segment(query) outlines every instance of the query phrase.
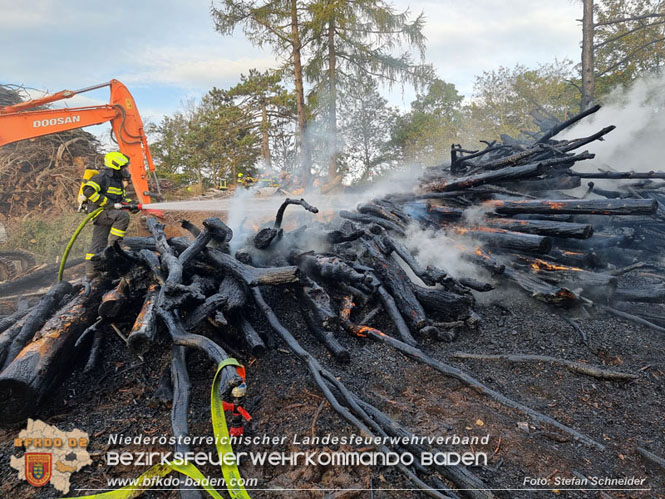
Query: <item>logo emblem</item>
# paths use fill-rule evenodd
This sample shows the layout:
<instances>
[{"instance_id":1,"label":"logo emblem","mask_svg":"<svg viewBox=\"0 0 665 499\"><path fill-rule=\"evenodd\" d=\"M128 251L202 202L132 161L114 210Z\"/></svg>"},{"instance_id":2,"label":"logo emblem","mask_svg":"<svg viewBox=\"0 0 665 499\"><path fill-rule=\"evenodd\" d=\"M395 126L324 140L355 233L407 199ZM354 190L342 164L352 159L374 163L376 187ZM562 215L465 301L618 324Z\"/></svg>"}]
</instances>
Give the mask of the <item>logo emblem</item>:
<instances>
[{"instance_id":1,"label":"logo emblem","mask_svg":"<svg viewBox=\"0 0 665 499\"><path fill-rule=\"evenodd\" d=\"M32 486L39 487L46 485L50 481L52 474L52 455L49 453L25 453L25 473L26 479Z\"/></svg>"}]
</instances>

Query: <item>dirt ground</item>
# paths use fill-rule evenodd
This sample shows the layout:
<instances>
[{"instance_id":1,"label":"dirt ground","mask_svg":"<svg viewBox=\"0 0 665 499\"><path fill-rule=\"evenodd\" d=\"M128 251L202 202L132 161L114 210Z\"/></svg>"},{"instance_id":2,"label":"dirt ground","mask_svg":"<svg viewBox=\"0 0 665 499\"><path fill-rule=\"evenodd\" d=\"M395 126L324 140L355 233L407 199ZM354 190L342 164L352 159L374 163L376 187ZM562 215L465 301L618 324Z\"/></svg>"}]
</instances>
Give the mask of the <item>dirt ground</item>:
<instances>
[{"instance_id":1,"label":"dirt ground","mask_svg":"<svg viewBox=\"0 0 665 499\"><path fill-rule=\"evenodd\" d=\"M647 491L557 492L560 497L665 497L665 475L634 452L641 446L660 456L665 455L664 389L665 385L665 337L660 333L605 315L581 318L579 323L590 339L588 348L561 315L577 313L558 310L517 294L507 303L505 297L475 307L482 319L478 328L461 330L453 343L423 342L422 349L432 356L459 367L500 392L546 414L606 445L605 452L591 448L553 430L531 422L526 415L505 407L382 344L366 339L343 336L339 340L353 352L350 364L341 366L307 333L305 325L291 313L297 296L292 291L267 293L268 301L302 345L343 381L353 391L420 436L447 435L490 436L488 446L456 449L488 452L489 465L470 469L492 489L513 489L495 492L498 497L553 496L553 491L523 491L525 477L574 477L573 472L589 477L644 477ZM130 354L119 337L109 331L102 363L92 376L82 376L82 360L46 400L36 417L67 431L77 427L90 434L93 464L72 475L70 496L85 494L77 488L104 488L108 477L135 477L147 468L105 465L104 456L107 450L123 450L108 443L108 435L170 435L170 409L153 398L159 379L170 358L167 340L162 337L142 361ZM247 426L247 435L287 437L284 445L236 445L238 452L327 450L325 446L294 445L293 437L359 434L325 403L305 366L280 341L258 360L238 348L234 330L220 331L206 330L248 367L248 409L254 418ZM410 484L394 467L256 466L240 466L243 477L258 479L255 489L321 489L301 492L288 491L250 490L251 497L425 497L421 492L408 491ZM514 352L549 355L604 366L640 375L636 381L622 382L601 380L568 371L562 367L537 363L513 364L502 361L457 360L450 355L456 351L489 353ZM190 378L193 386L190 435L210 436L209 390L215 367L198 352L190 352ZM51 486L39 490L18 479L8 464L19 427L0 430L0 498L60 497ZM177 492L149 491L144 497L177 497ZM380 319L374 325L392 334L392 328ZM270 334L266 323L252 320L260 331ZM222 476L218 468L203 468L211 476ZM214 453L214 448L202 446L194 450ZM153 450L173 450L166 446L155 446ZM136 445L124 450L137 451Z\"/></svg>"}]
</instances>

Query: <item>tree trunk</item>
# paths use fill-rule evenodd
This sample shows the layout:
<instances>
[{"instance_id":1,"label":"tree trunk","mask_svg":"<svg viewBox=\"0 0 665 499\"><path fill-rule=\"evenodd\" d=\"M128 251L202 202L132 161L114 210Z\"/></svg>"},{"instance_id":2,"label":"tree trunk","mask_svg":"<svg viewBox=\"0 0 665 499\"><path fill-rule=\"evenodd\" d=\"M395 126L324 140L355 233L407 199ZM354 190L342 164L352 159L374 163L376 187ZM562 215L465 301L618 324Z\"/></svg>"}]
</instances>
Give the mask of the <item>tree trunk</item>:
<instances>
[{"instance_id":1,"label":"tree trunk","mask_svg":"<svg viewBox=\"0 0 665 499\"><path fill-rule=\"evenodd\" d=\"M291 0L291 21L292 41L294 64L294 74L296 93L298 124L298 138L300 149L300 154L302 173L302 184L306 189L311 183L311 162L309 145L306 136L306 121L304 91L303 80L303 71L301 59L301 45L299 31L297 8L297 0Z\"/></svg>"},{"instance_id":2,"label":"tree trunk","mask_svg":"<svg viewBox=\"0 0 665 499\"><path fill-rule=\"evenodd\" d=\"M269 136L268 131L270 126L267 115L267 107L264 99L261 103L262 111L261 129L262 143L261 152L265 167L267 168L271 168L271 160L269 142Z\"/></svg>"},{"instance_id":3,"label":"tree trunk","mask_svg":"<svg viewBox=\"0 0 665 499\"><path fill-rule=\"evenodd\" d=\"M329 162L328 175L330 184L335 181L337 174L337 127L336 88L336 63L334 23L334 17L329 21L328 28L328 58L329 66L328 70L329 82L328 109L329 113L328 120L328 128Z\"/></svg>"},{"instance_id":4,"label":"tree trunk","mask_svg":"<svg viewBox=\"0 0 665 499\"><path fill-rule=\"evenodd\" d=\"M593 14L593 0L583 0L583 17L582 21L583 27L582 54L582 58L581 62L582 68L582 88L581 111L585 111L593 105L593 101L595 88L594 61L594 54L593 50L594 37Z\"/></svg>"}]
</instances>

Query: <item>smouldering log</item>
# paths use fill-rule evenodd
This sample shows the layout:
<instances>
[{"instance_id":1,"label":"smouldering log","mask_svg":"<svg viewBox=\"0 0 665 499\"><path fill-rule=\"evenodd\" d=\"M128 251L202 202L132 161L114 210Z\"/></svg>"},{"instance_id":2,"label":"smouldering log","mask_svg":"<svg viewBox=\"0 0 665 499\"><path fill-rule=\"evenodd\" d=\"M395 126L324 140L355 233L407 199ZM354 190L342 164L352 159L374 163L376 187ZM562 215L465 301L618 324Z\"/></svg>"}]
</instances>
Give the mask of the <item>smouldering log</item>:
<instances>
[{"instance_id":1,"label":"smouldering log","mask_svg":"<svg viewBox=\"0 0 665 499\"><path fill-rule=\"evenodd\" d=\"M506 267L503 274L501 274L516 284L528 293L532 297L541 301L561 306L570 306L578 302L579 298L572 290L564 287L554 286L536 277L515 270L509 267Z\"/></svg>"},{"instance_id":2,"label":"smouldering log","mask_svg":"<svg viewBox=\"0 0 665 499\"><path fill-rule=\"evenodd\" d=\"M517 262L525 262L527 269L540 277L544 280L570 286L576 286L588 290L595 288L603 288L603 293L608 296L612 295L617 287L617 278L610 274L593 272L587 271L581 268L566 266L542 259L535 259L519 256Z\"/></svg>"},{"instance_id":3,"label":"smouldering log","mask_svg":"<svg viewBox=\"0 0 665 499\"><path fill-rule=\"evenodd\" d=\"M547 220L522 220L499 218L490 218L483 221L488 227L501 229L516 232L520 232L539 235L565 238L588 239L593 235L593 226L589 224L562 222Z\"/></svg>"},{"instance_id":4,"label":"smouldering log","mask_svg":"<svg viewBox=\"0 0 665 499\"><path fill-rule=\"evenodd\" d=\"M552 239L546 236L516 232L496 228L486 227L475 228L456 227L449 229L455 233L485 242L490 248L508 249L531 253L547 254L552 248Z\"/></svg>"}]
</instances>

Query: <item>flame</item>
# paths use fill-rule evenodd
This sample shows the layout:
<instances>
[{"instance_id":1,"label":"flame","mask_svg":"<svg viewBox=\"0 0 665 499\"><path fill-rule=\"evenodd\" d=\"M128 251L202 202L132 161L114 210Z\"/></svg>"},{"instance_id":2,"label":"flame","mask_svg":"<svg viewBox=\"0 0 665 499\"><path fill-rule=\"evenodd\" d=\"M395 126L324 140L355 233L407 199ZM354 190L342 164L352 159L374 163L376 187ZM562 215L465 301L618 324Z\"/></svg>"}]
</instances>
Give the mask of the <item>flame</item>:
<instances>
[{"instance_id":1,"label":"flame","mask_svg":"<svg viewBox=\"0 0 665 499\"><path fill-rule=\"evenodd\" d=\"M577 271L575 272L583 271L583 269L575 267L571 267L563 265L559 265L540 259L534 259L530 265L534 271L561 271L559 270L568 271Z\"/></svg>"}]
</instances>

